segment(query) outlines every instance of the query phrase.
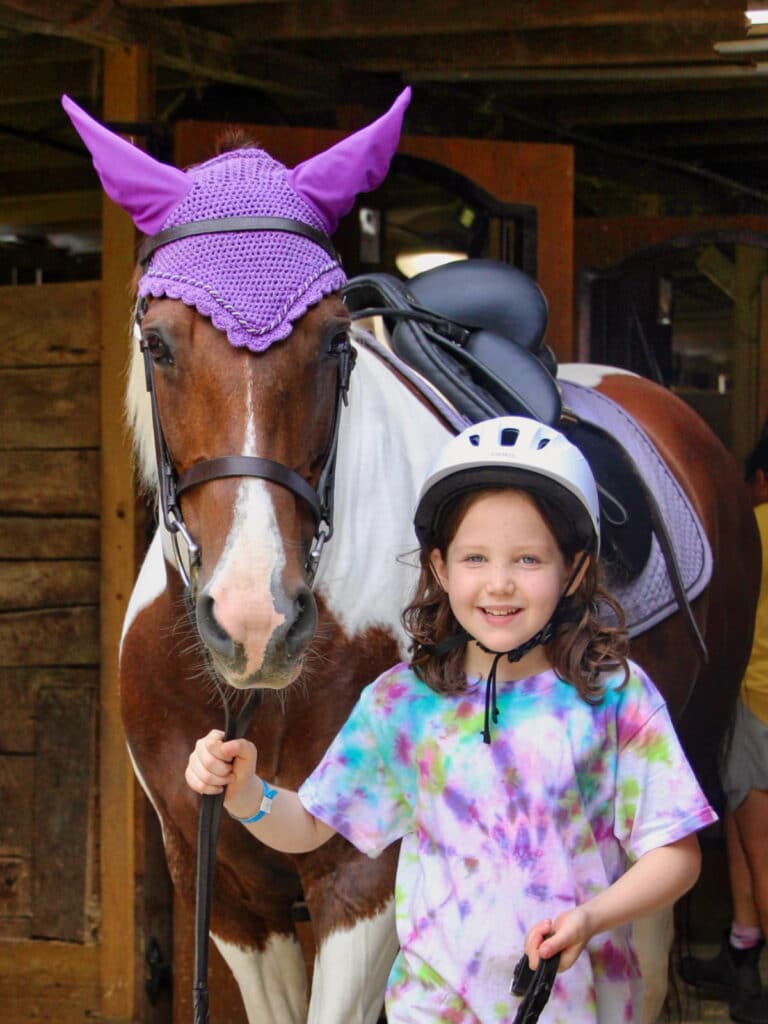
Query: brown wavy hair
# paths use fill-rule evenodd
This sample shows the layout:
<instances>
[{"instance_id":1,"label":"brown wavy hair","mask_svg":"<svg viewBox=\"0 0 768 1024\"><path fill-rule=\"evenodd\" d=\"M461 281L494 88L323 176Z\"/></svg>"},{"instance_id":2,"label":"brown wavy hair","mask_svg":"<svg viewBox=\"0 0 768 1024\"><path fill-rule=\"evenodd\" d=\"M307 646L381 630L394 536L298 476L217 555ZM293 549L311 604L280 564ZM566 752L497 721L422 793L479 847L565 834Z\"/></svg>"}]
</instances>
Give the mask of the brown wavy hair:
<instances>
[{"instance_id":1,"label":"brown wavy hair","mask_svg":"<svg viewBox=\"0 0 768 1024\"><path fill-rule=\"evenodd\" d=\"M593 557L575 593L561 601L554 623L554 634L545 647L552 666L560 678L575 687L583 699L590 703L597 703L603 698L603 673L620 670L624 673L623 686L629 677L628 656L629 643L622 608L604 587L599 562ZM437 578L430 559L430 550L423 548L419 552L420 572L413 598L403 612L402 621L410 640L411 665L418 676L433 690L443 693L463 692L468 684L463 668L465 641L451 646L450 639L464 636L462 628L454 616L446 593ZM577 557L585 550L585 538L577 533L573 519L551 498L524 491L536 506L553 535L568 566L575 566ZM434 546L446 560L448 548L470 506L489 491L484 489L460 495L442 517Z\"/></svg>"}]
</instances>

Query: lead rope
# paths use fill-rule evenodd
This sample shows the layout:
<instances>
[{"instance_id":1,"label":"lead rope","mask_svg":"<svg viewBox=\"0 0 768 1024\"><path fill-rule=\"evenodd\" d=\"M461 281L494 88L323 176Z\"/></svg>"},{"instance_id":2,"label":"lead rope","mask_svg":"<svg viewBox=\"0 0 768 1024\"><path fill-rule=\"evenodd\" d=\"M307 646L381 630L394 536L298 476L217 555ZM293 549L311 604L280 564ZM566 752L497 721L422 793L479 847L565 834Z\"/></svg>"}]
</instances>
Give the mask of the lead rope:
<instances>
[{"instance_id":1,"label":"lead rope","mask_svg":"<svg viewBox=\"0 0 768 1024\"><path fill-rule=\"evenodd\" d=\"M198 823L196 890L194 972L193 987L193 1024L209 1024L208 961L208 948L216 848L225 793L202 795ZM243 736L261 699L261 691L257 689L251 691L238 715L233 718L228 702L219 678L214 671L213 676L215 685L224 707L225 720L224 741Z\"/></svg>"}]
</instances>

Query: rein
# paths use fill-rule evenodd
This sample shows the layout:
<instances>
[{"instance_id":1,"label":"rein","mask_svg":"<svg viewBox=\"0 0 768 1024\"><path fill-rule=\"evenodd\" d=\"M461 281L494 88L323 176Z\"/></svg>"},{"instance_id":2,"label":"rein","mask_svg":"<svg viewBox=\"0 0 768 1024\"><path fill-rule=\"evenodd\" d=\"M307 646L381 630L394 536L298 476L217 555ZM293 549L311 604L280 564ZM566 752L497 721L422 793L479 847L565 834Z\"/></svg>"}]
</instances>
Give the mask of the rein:
<instances>
[{"instance_id":1,"label":"rein","mask_svg":"<svg viewBox=\"0 0 768 1024\"><path fill-rule=\"evenodd\" d=\"M313 585L324 546L333 533L334 485L341 411L348 402L349 381L356 357L348 335L332 351L339 359L333 429L325 461L315 489L293 469L270 459L239 454L219 456L196 463L179 476L164 435L157 397L153 359L144 338L139 341L144 360L146 388L150 396L158 480L159 505L163 523L172 539L177 567L183 582L190 614L194 617L194 599L198 591L202 552L185 525L179 499L186 490L214 479L247 476L266 480L288 489L309 508L315 523L314 537L304 567L309 586ZM224 799L223 794L201 796L198 826L193 997L194 1024L209 1024L208 950L215 857ZM144 267L158 248L184 237L232 231L284 231L308 237L341 263L329 237L303 223L286 218L262 217L233 217L180 224L145 239L138 257ZM209 670L225 710L225 740L243 737L262 696L257 688L251 691L236 718L232 716L222 681L210 663ZM148 305L144 298L137 305L136 321L140 324ZM179 546L179 536L184 541L189 569L185 566Z\"/></svg>"}]
</instances>

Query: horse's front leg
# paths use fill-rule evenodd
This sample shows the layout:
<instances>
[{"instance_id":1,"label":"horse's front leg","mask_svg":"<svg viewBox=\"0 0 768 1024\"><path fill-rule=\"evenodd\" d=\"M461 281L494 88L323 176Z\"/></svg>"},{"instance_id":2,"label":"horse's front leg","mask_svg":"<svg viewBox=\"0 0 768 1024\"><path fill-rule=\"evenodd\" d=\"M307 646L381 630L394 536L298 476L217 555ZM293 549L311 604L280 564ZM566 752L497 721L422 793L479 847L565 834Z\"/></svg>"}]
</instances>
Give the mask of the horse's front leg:
<instances>
[{"instance_id":1,"label":"horse's front leg","mask_svg":"<svg viewBox=\"0 0 768 1024\"><path fill-rule=\"evenodd\" d=\"M305 964L301 947L296 937L276 934L269 936L264 947L249 946L224 940L212 930L211 937L238 984L249 1024L303 1024L307 1018L307 980Z\"/></svg>"},{"instance_id":2,"label":"horse's front leg","mask_svg":"<svg viewBox=\"0 0 768 1024\"><path fill-rule=\"evenodd\" d=\"M308 1024L376 1024L381 1015L387 979L398 950L394 909L394 883L397 849L393 847L374 860L362 855L338 835L315 852L296 859L312 923L316 945Z\"/></svg>"},{"instance_id":3,"label":"horse's front leg","mask_svg":"<svg viewBox=\"0 0 768 1024\"><path fill-rule=\"evenodd\" d=\"M230 1020L252 1024L305 1024L307 1012L307 977L304 957L295 932L291 910L298 888L298 880L289 861L260 845L241 827L224 818L219 840L212 901L210 936L237 983L245 1013L244 1017L233 1005ZM163 822L163 833L168 864L173 882L183 906L182 921L186 926L181 933L176 927L175 965L183 962L183 992L177 992L181 977L175 978L175 996L180 995L185 1005L192 991L195 901L195 851L172 819L166 817ZM215 1009L215 993L211 991L212 1018L219 1019Z\"/></svg>"}]
</instances>

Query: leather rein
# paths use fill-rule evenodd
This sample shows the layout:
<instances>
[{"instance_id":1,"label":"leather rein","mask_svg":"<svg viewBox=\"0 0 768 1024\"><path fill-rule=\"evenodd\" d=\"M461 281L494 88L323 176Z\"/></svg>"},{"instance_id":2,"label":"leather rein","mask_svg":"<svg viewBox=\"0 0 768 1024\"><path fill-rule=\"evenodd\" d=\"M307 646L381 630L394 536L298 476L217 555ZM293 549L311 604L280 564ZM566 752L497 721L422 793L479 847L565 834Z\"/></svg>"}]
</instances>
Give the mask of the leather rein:
<instances>
[{"instance_id":1,"label":"leather rein","mask_svg":"<svg viewBox=\"0 0 768 1024\"><path fill-rule=\"evenodd\" d=\"M304 565L308 584L313 585L324 546L333 534L334 482L342 408L347 404L350 378L356 358L348 334L332 351L339 361L332 435L316 489L290 467L266 458L234 454L202 460L178 475L163 431L157 395L153 359L145 338L139 340L144 362L146 387L150 397L157 468L160 515L172 540L177 567L184 584L186 601L191 612L199 584L202 552L184 523L180 502L181 494L210 480L233 477L256 477L288 489L310 509L315 525L314 537ZM208 970L208 949L215 854L225 794L201 797L198 828L193 999L194 1024L209 1024ZM250 231L283 231L306 236L326 250L340 265L341 261L329 237L301 222L277 217L233 217L180 224L145 239L139 250L139 262L145 267L156 249L181 238L211 233ZM243 736L260 700L260 690L252 689L237 716L232 715L222 681L209 662L209 670L225 710L225 740ZM147 299L139 300L135 317L139 327L147 309ZM181 537L187 552L187 569L178 543Z\"/></svg>"}]
</instances>

